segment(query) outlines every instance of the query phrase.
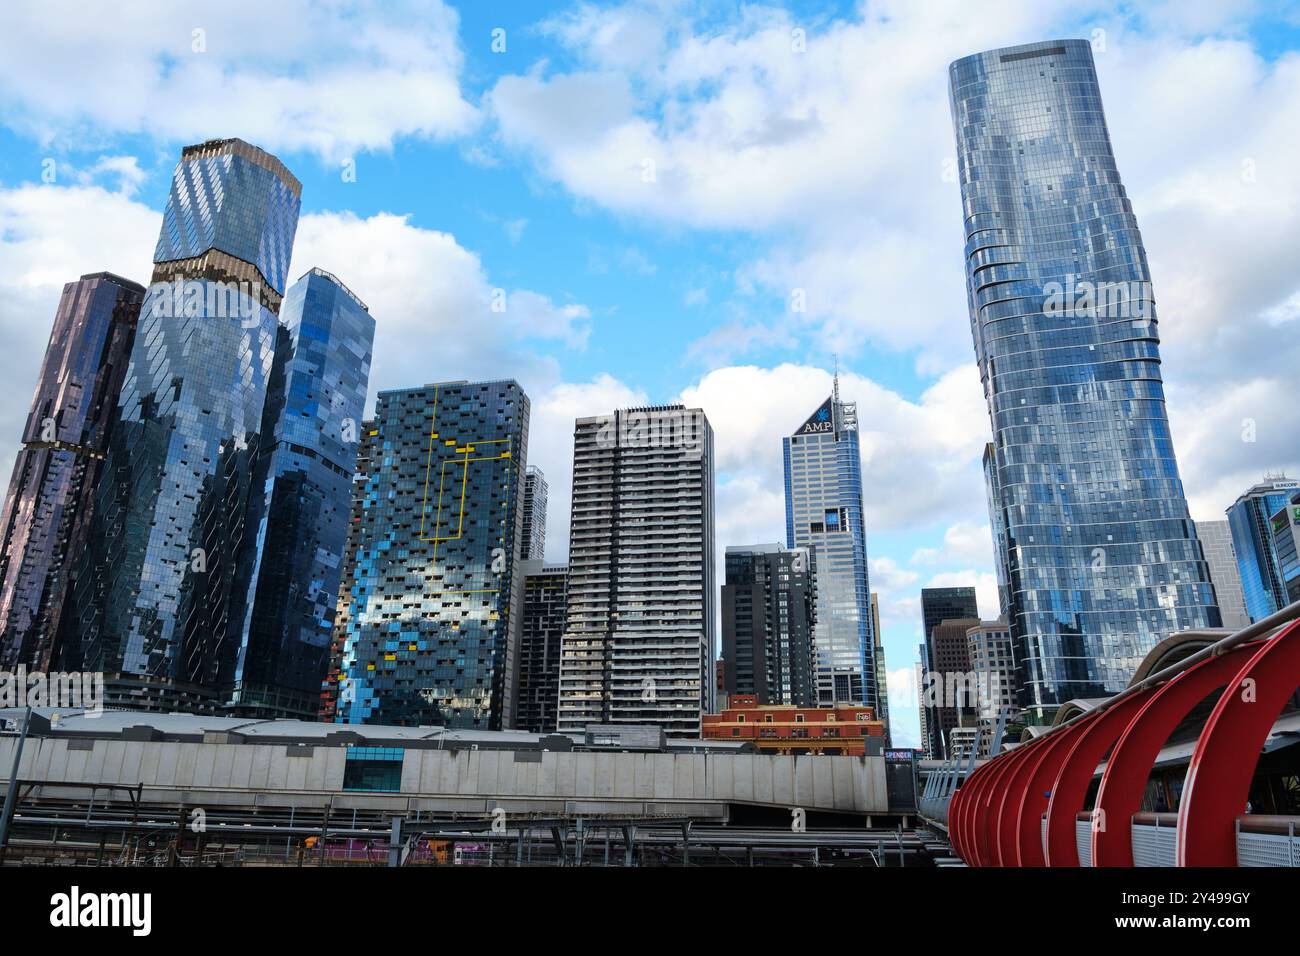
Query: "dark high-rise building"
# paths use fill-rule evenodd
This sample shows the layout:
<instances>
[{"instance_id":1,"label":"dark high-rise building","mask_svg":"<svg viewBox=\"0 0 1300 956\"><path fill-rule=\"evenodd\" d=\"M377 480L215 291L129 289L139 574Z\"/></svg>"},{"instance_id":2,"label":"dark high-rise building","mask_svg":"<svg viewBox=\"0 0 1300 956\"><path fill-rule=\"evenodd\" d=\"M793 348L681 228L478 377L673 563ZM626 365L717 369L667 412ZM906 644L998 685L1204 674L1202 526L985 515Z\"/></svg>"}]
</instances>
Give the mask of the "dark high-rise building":
<instances>
[{"instance_id":1,"label":"dark high-rise building","mask_svg":"<svg viewBox=\"0 0 1300 956\"><path fill-rule=\"evenodd\" d=\"M921 604L923 627L922 660L922 680L928 688L937 679L942 687L943 674L932 640L934 629L943 622L953 620L979 620L976 592L973 587L949 587L945 588L924 588L921 592ZM926 745L931 753L937 755L946 753L946 732L956 725L956 716L950 712L945 719L940 713L941 704L923 700L919 703L925 714L925 725L929 737ZM948 656L952 655L955 644L949 640Z\"/></svg>"},{"instance_id":2,"label":"dark high-rise building","mask_svg":"<svg viewBox=\"0 0 1300 956\"><path fill-rule=\"evenodd\" d=\"M300 183L274 156L234 138L185 147L175 171L154 260L153 282L145 297L100 481L88 544L77 562L70 601L60 625L64 669L105 671L109 705L191 710L214 706L235 678L240 627L246 612L245 567L238 558L258 529L249 519L255 469L262 451L265 403L279 332L277 319L300 206Z\"/></svg>"},{"instance_id":3,"label":"dark high-rise building","mask_svg":"<svg viewBox=\"0 0 1300 956\"><path fill-rule=\"evenodd\" d=\"M365 305L332 274L313 268L287 291L280 313L279 343L262 426L263 441L255 479L265 491L249 503L258 521L256 534L246 536L239 571L248 575L248 598L239 638L233 685L224 689L227 712L237 716L314 718L319 710L321 682L326 675L351 503L351 488L369 374L375 324Z\"/></svg>"},{"instance_id":4,"label":"dark high-rise building","mask_svg":"<svg viewBox=\"0 0 1300 956\"><path fill-rule=\"evenodd\" d=\"M992 423L997 494L1005 526L1013 640L1025 666L1025 691L1032 721L1047 720L1065 700L1114 693L1124 688L1145 654L1171 632L1219 625L1209 574L1188 511L1167 421L1160 367L1158 327L1146 254L1111 148L1089 42L1064 39L990 51L959 59L950 66L951 99L966 236L965 256L973 340Z\"/></svg>"},{"instance_id":5,"label":"dark high-rise building","mask_svg":"<svg viewBox=\"0 0 1300 956\"><path fill-rule=\"evenodd\" d=\"M921 592L921 605L923 624L923 638L928 642L933 628L943 621L953 619L978 618L978 603L974 587L940 587L938 588L923 588Z\"/></svg>"},{"instance_id":6,"label":"dark high-rise building","mask_svg":"<svg viewBox=\"0 0 1300 956\"><path fill-rule=\"evenodd\" d=\"M519 671L514 728L534 733L551 733L557 729L560 652L565 622L567 600L568 568L564 566L549 566L538 560L527 560L520 564L523 594L521 612L517 619L519 630L518 645Z\"/></svg>"},{"instance_id":7,"label":"dark high-rise building","mask_svg":"<svg viewBox=\"0 0 1300 956\"><path fill-rule=\"evenodd\" d=\"M1266 476L1264 480L1244 492L1227 512L1247 610L1252 621L1259 621L1289 603L1278 557L1274 548L1271 527L1272 517L1288 504L1288 499L1300 486L1300 482L1280 476Z\"/></svg>"},{"instance_id":8,"label":"dark high-rise building","mask_svg":"<svg viewBox=\"0 0 1300 956\"><path fill-rule=\"evenodd\" d=\"M783 438L787 547L815 548L817 559L817 585L818 603L815 641L818 657L818 701L823 707L835 702L862 703L881 713L875 670L875 639L872 633L860 455L856 404L840 401L837 375L831 396L791 435Z\"/></svg>"},{"instance_id":9,"label":"dark high-rise building","mask_svg":"<svg viewBox=\"0 0 1300 956\"><path fill-rule=\"evenodd\" d=\"M519 608L518 545L522 522L521 491L525 471L530 403L515 381L459 382L379 392L355 555L336 721L346 723L420 724L495 730L512 727L517 669L511 630Z\"/></svg>"},{"instance_id":10,"label":"dark high-rise building","mask_svg":"<svg viewBox=\"0 0 1300 956\"><path fill-rule=\"evenodd\" d=\"M559 730L580 732L587 724L620 723L658 725L670 736L699 737L702 714L712 707L717 593L714 576L714 458L712 429L702 410L673 405L621 410L609 415L577 419L575 425L567 622L562 649Z\"/></svg>"},{"instance_id":11,"label":"dark high-rise building","mask_svg":"<svg viewBox=\"0 0 1300 956\"><path fill-rule=\"evenodd\" d=\"M753 695L759 704L789 704L805 707L817 706L816 659L813 637L816 615L816 579L815 554L804 548L788 550L778 544L727 547L725 554L725 581L721 590L722 645L727 695Z\"/></svg>"},{"instance_id":12,"label":"dark high-rise building","mask_svg":"<svg viewBox=\"0 0 1300 956\"><path fill-rule=\"evenodd\" d=\"M522 560L543 560L545 556L545 537L547 514L548 484L544 475L540 468L530 465L525 476L523 503L523 527L521 539L520 556Z\"/></svg>"},{"instance_id":13,"label":"dark high-rise building","mask_svg":"<svg viewBox=\"0 0 1300 956\"><path fill-rule=\"evenodd\" d=\"M981 624L978 618L945 619L930 631L928 651L930 662L929 677L939 695L937 705L929 710L927 724L936 756L952 757L958 754L953 731L958 727L972 732L978 725L978 697L973 677L969 651L968 630Z\"/></svg>"},{"instance_id":14,"label":"dark high-rise building","mask_svg":"<svg viewBox=\"0 0 1300 956\"><path fill-rule=\"evenodd\" d=\"M47 669L53 655L72 558L85 549L95 490L145 291L142 286L108 273L94 273L64 286L0 521L0 666Z\"/></svg>"},{"instance_id":15,"label":"dark high-rise building","mask_svg":"<svg viewBox=\"0 0 1300 956\"><path fill-rule=\"evenodd\" d=\"M371 470L375 441L379 433L372 419L361 422L356 461L350 487L351 499L347 532L345 540L337 601L332 631L328 671L321 685L319 720L333 723L338 715L340 678L342 674L344 654L353 607L352 596L356 578L356 561L366 504L366 484Z\"/></svg>"}]
</instances>

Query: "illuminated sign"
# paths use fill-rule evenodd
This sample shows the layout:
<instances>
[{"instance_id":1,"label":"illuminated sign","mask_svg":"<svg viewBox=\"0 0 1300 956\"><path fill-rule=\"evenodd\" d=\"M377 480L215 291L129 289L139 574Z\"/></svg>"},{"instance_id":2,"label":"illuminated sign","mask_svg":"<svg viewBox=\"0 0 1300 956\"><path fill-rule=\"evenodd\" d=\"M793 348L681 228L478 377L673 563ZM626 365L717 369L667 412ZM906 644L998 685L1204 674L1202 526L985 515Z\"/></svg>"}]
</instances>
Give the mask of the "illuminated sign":
<instances>
[{"instance_id":1,"label":"illuminated sign","mask_svg":"<svg viewBox=\"0 0 1300 956\"><path fill-rule=\"evenodd\" d=\"M798 434L809 434L828 433L833 431L834 425L832 410L832 403L829 398L801 427Z\"/></svg>"}]
</instances>

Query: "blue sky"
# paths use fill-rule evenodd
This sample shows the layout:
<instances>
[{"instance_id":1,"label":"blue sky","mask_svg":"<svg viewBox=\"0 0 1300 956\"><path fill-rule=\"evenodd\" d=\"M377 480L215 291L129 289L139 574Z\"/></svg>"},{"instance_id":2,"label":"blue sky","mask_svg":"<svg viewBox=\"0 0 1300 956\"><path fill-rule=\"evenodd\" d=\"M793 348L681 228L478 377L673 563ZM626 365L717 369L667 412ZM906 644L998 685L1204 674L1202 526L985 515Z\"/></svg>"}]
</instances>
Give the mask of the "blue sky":
<instances>
[{"instance_id":1,"label":"blue sky","mask_svg":"<svg viewBox=\"0 0 1300 956\"><path fill-rule=\"evenodd\" d=\"M990 432L971 349L963 286L961 212L947 102L947 63L982 49L1066 35L1092 39L1118 161L1152 260L1172 425L1194 517L1211 520L1266 469L1299 471L1300 414L1293 399L1300 292L1295 253L1300 246L1300 16L1295 5L1227 2L1103 3L703 3L645 0L624 3L226 2L220 5L139 2L104 23L68 3L18 4L0 41L0 327L5 332L0 407L0 467L9 468L62 282L104 268L146 282L172 167L183 144L237 135L277 153L304 183L294 275L316 264L337 274L370 304L378 325L372 390L453 378L516 377L534 399L530 458L551 477L550 558L564 556L572 418L635 402L682 400L705 407L719 438L717 547L781 538L780 439L822 401L838 354L845 397L859 401L873 589L880 593L898 741L916 740L909 674L920 637L918 592L923 585L977 585L985 614L996 611L979 455ZM495 289L508 296L504 315L487 308Z\"/></svg>"}]
</instances>

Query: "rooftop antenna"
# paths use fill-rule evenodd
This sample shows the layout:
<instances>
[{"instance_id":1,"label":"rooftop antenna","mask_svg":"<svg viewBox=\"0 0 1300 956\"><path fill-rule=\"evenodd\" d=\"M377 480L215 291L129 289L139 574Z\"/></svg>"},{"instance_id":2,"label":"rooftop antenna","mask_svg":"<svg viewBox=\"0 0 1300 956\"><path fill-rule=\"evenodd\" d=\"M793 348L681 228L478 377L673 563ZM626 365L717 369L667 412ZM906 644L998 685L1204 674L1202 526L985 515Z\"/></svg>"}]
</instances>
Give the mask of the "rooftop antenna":
<instances>
[{"instance_id":1,"label":"rooftop antenna","mask_svg":"<svg viewBox=\"0 0 1300 956\"><path fill-rule=\"evenodd\" d=\"M833 379L832 412L833 428L838 433L840 426L840 406L838 353L833 353Z\"/></svg>"}]
</instances>

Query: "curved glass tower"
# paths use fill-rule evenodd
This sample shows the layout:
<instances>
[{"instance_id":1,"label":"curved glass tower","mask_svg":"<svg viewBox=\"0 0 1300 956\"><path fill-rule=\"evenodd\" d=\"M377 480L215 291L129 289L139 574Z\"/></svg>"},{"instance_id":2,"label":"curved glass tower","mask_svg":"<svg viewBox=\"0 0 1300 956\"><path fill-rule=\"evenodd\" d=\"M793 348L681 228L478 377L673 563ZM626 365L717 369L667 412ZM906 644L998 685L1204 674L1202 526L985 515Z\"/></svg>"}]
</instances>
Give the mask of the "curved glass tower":
<instances>
[{"instance_id":1,"label":"curved glass tower","mask_svg":"<svg viewBox=\"0 0 1300 956\"><path fill-rule=\"evenodd\" d=\"M186 147L175 170L155 255L152 282L144 299L96 495L94 518L88 545L78 559L60 629L63 670L104 670L110 705L191 709L211 706L216 687L232 682L244 597L239 588L237 556L256 527L248 527L248 505L263 438L263 415L279 332L278 315L300 207L300 183L277 158L241 140L228 138Z\"/></svg>"},{"instance_id":2,"label":"curved glass tower","mask_svg":"<svg viewBox=\"0 0 1300 956\"><path fill-rule=\"evenodd\" d=\"M994 526L1005 531L1010 612L1031 719L1048 717L1063 700L1114 693L1125 686L1143 655L1171 632L1220 624L1207 569L1186 504L1167 421L1160 368L1158 329L1146 253L1112 153L1090 47L1086 41L1065 39L996 50L959 59L950 66L950 89L964 214L966 267L972 332L995 439L990 486L996 488Z\"/></svg>"}]
</instances>

